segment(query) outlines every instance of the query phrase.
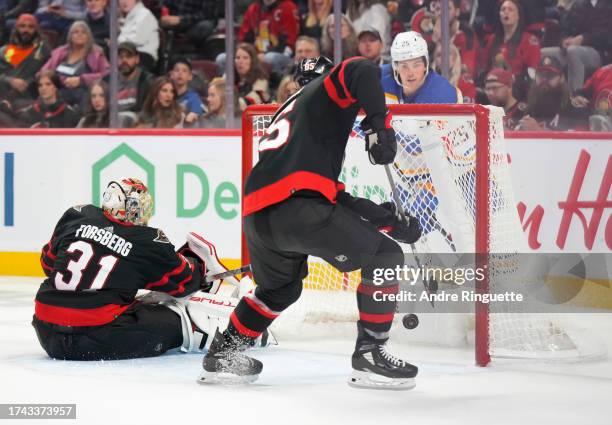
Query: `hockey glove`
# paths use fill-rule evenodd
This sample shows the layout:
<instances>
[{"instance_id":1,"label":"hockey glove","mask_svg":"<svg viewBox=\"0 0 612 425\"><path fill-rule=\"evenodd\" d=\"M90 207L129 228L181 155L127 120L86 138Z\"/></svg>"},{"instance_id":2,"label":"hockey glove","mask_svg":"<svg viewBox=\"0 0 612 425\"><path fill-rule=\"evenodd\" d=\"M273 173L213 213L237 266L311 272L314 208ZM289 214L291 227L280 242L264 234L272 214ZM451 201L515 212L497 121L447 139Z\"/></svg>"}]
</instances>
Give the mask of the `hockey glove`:
<instances>
[{"instance_id":1,"label":"hockey glove","mask_svg":"<svg viewBox=\"0 0 612 425\"><path fill-rule=\"evenodd\" d=\"M380 205L380 206L392 212L396 218L395 223L383 229L390 237L402 243L411 244L419 240L422 234L422 229L418 219L404 212L404 218L398 214L395 204L391 202L386 202Z\"/></svg>"},{"instance_id":2,"label":"hockey glove","mask_svg":"<svg viewBox=\"0 0 612 425\"><path fill-rule=\"evenodd\" d=\"M392 127L374 130L366 117L361 123L361 127L365 134L366 148L371 163L383 165L392 163L395 157L397 151L396 134Z\"/></svg>"},{"instance_id":3,"label":"hockey glove","mask_svg":"<svg viewBox=\"0 0 612 425\"><path fill-rule=\"evenodd\" d=\"M186 243L177 250L177 254L183 255L190 263L194 265L195 269L198 270L200 277L200 287L199 289L205 292L210 292L213 286L214 282L210 281L207 281L206 277L208 272L205 261L192 251L189 247L187 243Z\"/></svg>"}]
</instances>

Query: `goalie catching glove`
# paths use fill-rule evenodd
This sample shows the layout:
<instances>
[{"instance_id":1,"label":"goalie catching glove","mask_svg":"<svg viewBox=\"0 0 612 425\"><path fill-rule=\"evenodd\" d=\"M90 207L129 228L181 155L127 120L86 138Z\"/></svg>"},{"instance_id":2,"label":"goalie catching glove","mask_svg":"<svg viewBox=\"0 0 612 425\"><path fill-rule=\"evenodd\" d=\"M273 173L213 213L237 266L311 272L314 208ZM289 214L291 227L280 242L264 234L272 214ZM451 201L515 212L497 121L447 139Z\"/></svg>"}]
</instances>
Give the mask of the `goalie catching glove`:
<instances>
[{"instance_id":1,"label":"goalie catching glove","mask_svg":"<svg viewBox=\"0 0 612 425\"><path fill-rule=\"evenodd\" d=\"M366 144L365 147L371 163L383 165L392 163L396 155L397 149L396 135L394 130L390 125L391 116L389 112L385 121L386 127L381 129L374 129L370 121L367 117L363 119L360 125L362 130L364 131Z\"/></svg>"},{"instance_id":2,"label":"goalie catching glove","mask_svg":"<svg viewBox=\"0 0 612 425\"><path fill-rule=\"evenodd\" d=\"M412 244L419 240L422 234L422 229L418 219L407 214L401 215L398 213L397 208L393 202L386 202L379 205L384 208L392 212L395 218L395 222L391 225L379 227L379 230L387 234L392 238L402 243Z\"/></svg>"}]
</instances>

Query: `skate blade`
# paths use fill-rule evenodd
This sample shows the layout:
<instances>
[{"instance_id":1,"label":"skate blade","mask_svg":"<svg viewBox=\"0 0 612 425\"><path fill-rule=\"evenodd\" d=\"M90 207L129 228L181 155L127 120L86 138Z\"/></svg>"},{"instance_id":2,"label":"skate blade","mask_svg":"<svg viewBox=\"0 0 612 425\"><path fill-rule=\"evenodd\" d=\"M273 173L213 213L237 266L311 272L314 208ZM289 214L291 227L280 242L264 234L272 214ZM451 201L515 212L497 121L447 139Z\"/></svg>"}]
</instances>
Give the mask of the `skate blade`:
<instances>
[{"instance_id":1,"label":"skate blade","mask_svg":"<svg viewBox=\"0 0 612 425\"><path fill-rule=\"evenodd\" d=\"M198 378L196 382L203 385L224 385L229 386L249 384L254 382L258 379L258 375L237 375L232 373L222 372L211 372L203 371Z\"/></svg>"},{"instance_id":2,"label":"skate blade","mask_svg":"<svg viewBox=\"0 0 612 425\"><path fill-rule=\"evenodd\" d=\"M416 386L416 382L415 378L390 378L368 372L358 371L353 371L347 382L349 386L356 388L365 389L399 390L408 390L412 389Z\"/></svg>"}]
</instances>

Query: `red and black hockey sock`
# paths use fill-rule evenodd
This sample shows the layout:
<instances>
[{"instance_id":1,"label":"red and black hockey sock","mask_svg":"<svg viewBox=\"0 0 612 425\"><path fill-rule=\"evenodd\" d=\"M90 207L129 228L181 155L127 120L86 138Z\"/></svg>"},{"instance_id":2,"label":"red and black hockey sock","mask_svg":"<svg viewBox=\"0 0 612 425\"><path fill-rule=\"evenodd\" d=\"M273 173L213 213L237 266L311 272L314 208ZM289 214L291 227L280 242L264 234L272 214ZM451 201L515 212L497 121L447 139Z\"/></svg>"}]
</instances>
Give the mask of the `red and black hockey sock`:
<instances>
[{"instance_id":1,"label":"red and black hockey sock","mask_svg":"<svg viewBox=\"0 0 612 425\"><path fill-rule=\"evenodd\" d=\"M360 322L367 333L378 340L386 340L392 324L397 302L394 297L390 301L388 295L397 294L399 289L399 285L395 275L390 279L382 279L389 275L384 271L393 270L399 265L403 263L404 257L402 250L396 242L389 238L384 237L376 253L367 264L362 267L362 281L357 289L357 300L360 318Z\"/></svg>"},{"instance_id":2,"label":"red and black hockey sock","mask_svg":"<svg viewBox=\"0 0 612 425\"><path fill-rule=\"evenodd\" d=\"M398 294L399 284L384 286L380 286L368 284L362 282L357 289L357 301L359 312L359 319L364 329L373 337L379 340L387 339L389 331L391 327L397 303L396 301L389 301L386 295L391 294Z\"/></svg>"},{"instance_id":3,"label":"red and black hockey sock","mask_svg":"<svg viewBox=\"0 0 612 425\"><path fill-rule=\"evenodd\" d=\"M242 298L230 316L230 322L240 335L252 338L257 338L270 326L273 321L280 313L272 310L252 293Z\"/></svg>"},{"instance_id":4,"label":"red and black hockey sock","mask_svg":"<svg viewBox=\"0 0 612 425\"><path fill-rule=\"evenodd\" d=\"M276 317L299 298L302 290L302 282L300 278L293 282L278 288L266 288L260 285L252 292L243 297L230 317L231 322L241 335L256 338L264 331L268 328Z\"/></svg>"}]
</instances>

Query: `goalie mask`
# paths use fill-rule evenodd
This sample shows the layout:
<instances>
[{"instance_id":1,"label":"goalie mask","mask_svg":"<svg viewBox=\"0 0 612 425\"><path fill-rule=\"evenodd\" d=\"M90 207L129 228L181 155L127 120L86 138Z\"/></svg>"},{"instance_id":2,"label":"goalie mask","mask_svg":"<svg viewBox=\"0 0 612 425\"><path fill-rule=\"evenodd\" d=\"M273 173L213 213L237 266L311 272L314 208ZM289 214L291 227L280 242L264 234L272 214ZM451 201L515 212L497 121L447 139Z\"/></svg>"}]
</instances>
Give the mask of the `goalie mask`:
<instances>
[{"instance_id":1,"label":"goalie mask","mask_svg":"<svg viewBox=\"0 0 612 425\"><path fill-rule=\"evenodd\" d=\"M114 218L120 221L145 226L148 222L152 215L153 207L153 201L148 189L141 180L134 178L123 178L118 181L111 181L108 185L103 195L102 204L102 209Z\"/></svg>"},{"instance_id":2,"label":"goalie mask","mask_svg":"<svg viewBox=\"0 0 612 425\"><path fill-rule=\"evenodd\" d=\"M331 70L334 66L331 60L324 56L320 56L318 57L302 59L296 69L294 76L294 81L298 83L300 87L303 87L315 79Z\"/></svg>"},{"instance_id":3,"label":"goalie mask","mask_svg":"<svg viewBox=\"0 0 612 425\"><path fill-rule=\"evenodd\" d=\"M399 85L402 85L398 69L398 62L420 58L424 58L426 67L425 76L427 76L429 69L429 55L427 42L425 40L420 34L414 31L406 31L398 34L393 41L390 51L394 78Z\"/></svg>"}]
</instances>

